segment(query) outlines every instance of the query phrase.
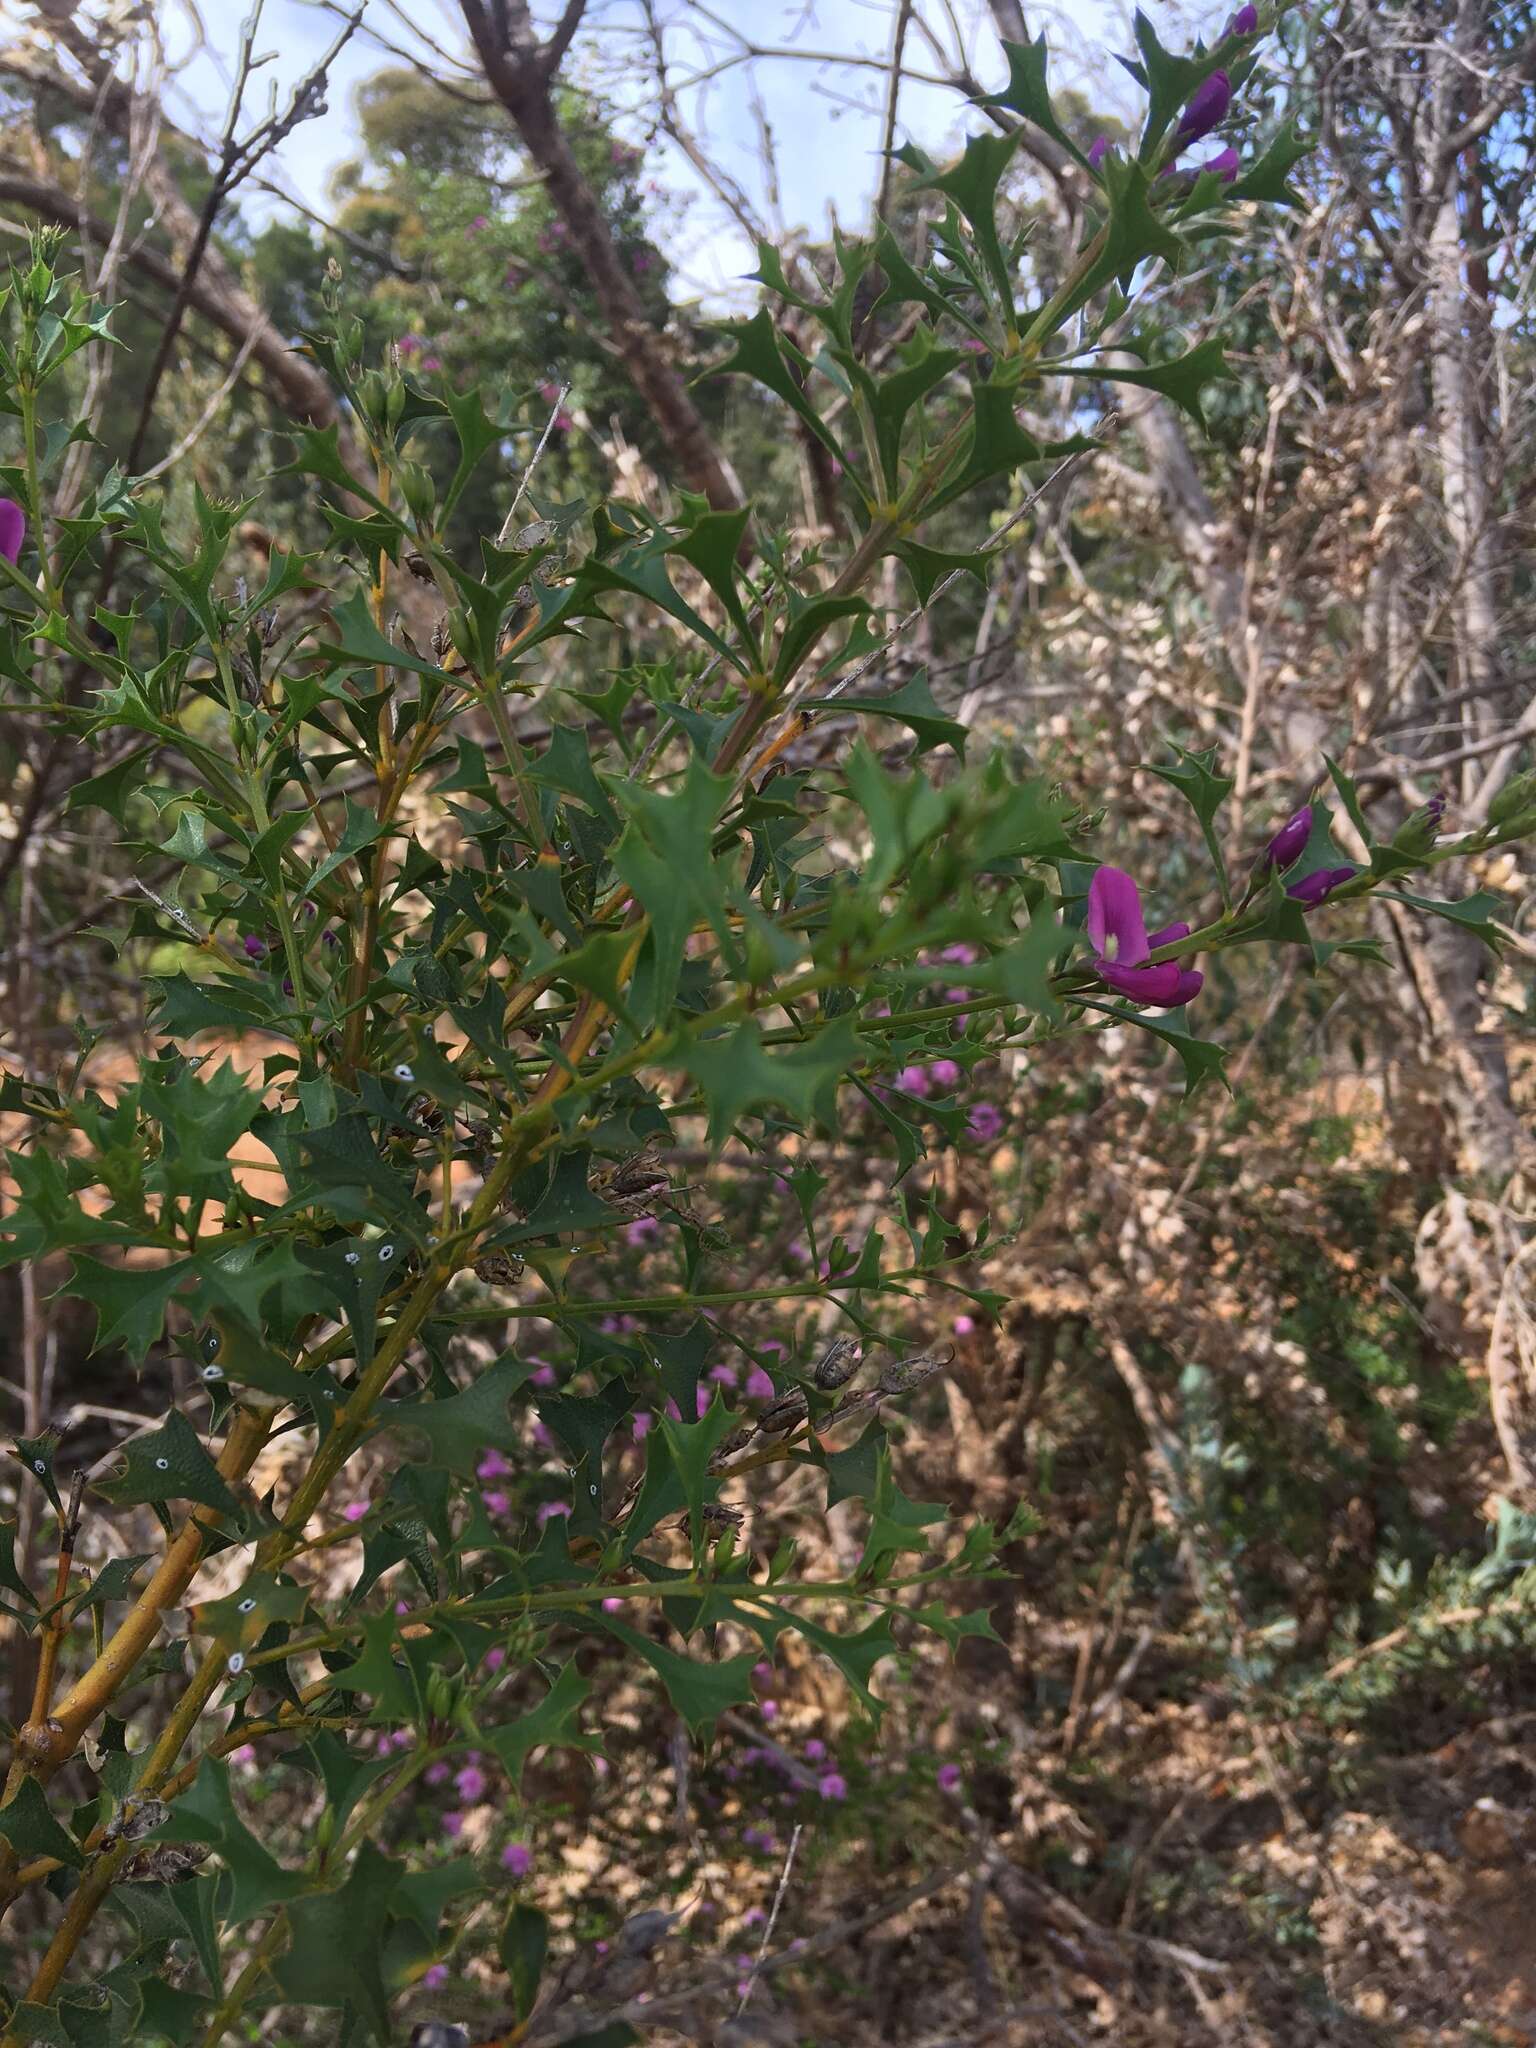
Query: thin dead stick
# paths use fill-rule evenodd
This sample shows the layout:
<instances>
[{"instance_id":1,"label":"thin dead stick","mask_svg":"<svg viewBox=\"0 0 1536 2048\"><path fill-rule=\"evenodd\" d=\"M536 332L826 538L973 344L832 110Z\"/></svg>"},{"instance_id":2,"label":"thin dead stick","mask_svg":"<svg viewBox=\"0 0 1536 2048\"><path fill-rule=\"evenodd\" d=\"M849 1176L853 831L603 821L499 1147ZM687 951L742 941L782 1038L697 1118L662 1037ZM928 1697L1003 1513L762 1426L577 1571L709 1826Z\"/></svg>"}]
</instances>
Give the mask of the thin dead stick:
<instances>
[{"instance_id":1,"label":"thin dead stick","mask_svg":"<svg viewBox=\"0 0 1536 2048\"><path fill-rule=\"evenodd\" d=\"M785 1897L802 1830L802 1824L796 1824L793 1830L769 1916L737 2007L737 2018L744 2012L749 2002Z\"/></svg>"},{"instance_id":2,"label":"thin dead stick","mask_svg":"<svg viewBox=\"0 0 1536 2048\"><path fill-rule=\"evenodd\" d=\"M504 548L510 535L513 518L541 459L560 415L564 402L572 387L568 381L561 384L549 416L532 457L525 468L510 507L497 537L497 548Z\"/></svg>"}]
</instances>

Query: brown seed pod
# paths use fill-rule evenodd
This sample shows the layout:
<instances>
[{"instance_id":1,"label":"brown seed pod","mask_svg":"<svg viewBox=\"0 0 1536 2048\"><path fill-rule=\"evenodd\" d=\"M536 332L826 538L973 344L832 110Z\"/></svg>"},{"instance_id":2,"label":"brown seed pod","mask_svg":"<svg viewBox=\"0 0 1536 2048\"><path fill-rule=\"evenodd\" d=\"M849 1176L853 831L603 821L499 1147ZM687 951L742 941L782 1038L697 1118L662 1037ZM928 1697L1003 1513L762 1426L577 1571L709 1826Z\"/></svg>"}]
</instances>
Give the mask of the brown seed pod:
<instances>
[{"instance_id":1,"label":"brown seed pod","mask_svg":"<svg viewBox=\"0 0 1536 2048\"><path fill-rule=\"evenodd\" d=\"M921 1353L909 1359L886 1366L879 1375L878 1390L882 1395L901 1395L910 1393L947 1368L955 1357L955 1348L951 1344L944 1353Z\"/></svg>"},{"instance_id":2,"label":"brown seed pod","mask_svg":"<svg viewBox=\"0 0 1536 2048\"><path fill-rule=\"evenodd\" d=\"M406 1114L409 1119L435 1134L443 1129L445 1121L444 1110L429 1096L423 1094L415 1097L407 1104Z\"/></svg>"},{"instance_id":3,"label":"brown seed pod","mask_svg":"<svg viewBox=\"0 0 1536 2048\"><path fill-rule=\"evenodd\" d=\"M502 1248L494 1247L481 1253L473 1262L473 1272L484 1284L495 1286L512 1286L520 1279L525 1269L525 1261Z\"/></svg>"},{"instance_id":4,"label":"brown seed pod","mask_svg":"<svg viewBox=\"0 0 1536 2048\"><path fill-rule=\"evenodd\" d=\"M794 1388L774 1402L759 1418L756 1426L758 1434L781 1434L793 1429L805 1420L808 1414L808 1398L802 1389Z\"/></svg>"},{"instance_id":5,"label":"brown seed pod","mask_svg":"<svg viewBox=\"0 0 1536 2048\"><path fill-rule=\"evenodd\" d=\"M854 1374L862 1360L862 1344L856 1339L840 1335L830 1343L814 1367L813 1375L816 1386L823 1391L833 1390L845 1384Z\"/></svg>"},{"instance_id":6,"label":"brown seed pod","mask_svg":"<svg viewBox=\"0 0 1536 2048\"><path fill-rule=\"evenodd\" d=\"M639 1149L611 1168L594 1170L588 1177L591 1190L622 1213L637 1218L653 1214L667 1199L670 1192L670 1177L657 1160L661 1138L653 1133Z\"/></svg>"},{"instance_id":7,"label":"brown seed pod","mask_svg":"<svg viewBox=\"0 0 1536 2048\"><path fill-rule=\"evenodd\" d=\"M120 1881L139 1882L180 1883L192 1877L211 1853L209 1844L192 1842L155 1843L137 1852L127 1860L119 1874Z\"/></svg>"},{"instance_id":8,"label":"brown seed pod","mask_svg":"<svg viewBox=\"0 0 1536 2048\"><path fill-rule=\"evenodd\" d=\"M700 1521L706 1531L717 1536L738 1530L744 1525L745 1511L720 1503L705 1503L699 1511ZM685 1515L679 1519L678 1528L686 1530L689 1525L689 1516Z\"/></svg>"},{"instance_id":9,"label":"brown seed pod","mask_svg":"<svg viewBox=\"0 0 1536 2048\"><path fill-rule=\"evenodd\" d=\"M708 1471L712 1473L717 1471L733 1456L750 1442L756 1433L757 1425L749 1423L730 1432L716 1448L709 1462Z\"/></svg>"}]
</instances>

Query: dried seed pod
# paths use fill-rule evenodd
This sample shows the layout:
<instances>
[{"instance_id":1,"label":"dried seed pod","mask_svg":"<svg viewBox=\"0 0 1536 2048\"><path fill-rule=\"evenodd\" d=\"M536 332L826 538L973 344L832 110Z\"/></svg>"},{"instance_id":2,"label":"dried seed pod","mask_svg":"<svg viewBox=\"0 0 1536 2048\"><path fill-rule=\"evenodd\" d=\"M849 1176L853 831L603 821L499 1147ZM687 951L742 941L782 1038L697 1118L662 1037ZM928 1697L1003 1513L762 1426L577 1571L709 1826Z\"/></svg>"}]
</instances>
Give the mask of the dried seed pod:
<instances>
[{"instance_id":1,"label":"dried seed pod","mask_svg":"<svg viewBox=\"0 0 1536 2048\"><path fill-rule=\"evenodd\" d=\"M757 1425L749 1423L730 1432L716 1448L709 1462L708 1472L715 1473L733 1456L750 1442L756 1433Z\"/></svg>"},{"instance_id":2,"label":"dried seed pod","mask_svg":"<svg viewBox=\"0 0 1536 2048\"><path fill-rule=\"evenodd\" d=\"M623 1213L637 1218L653 1214L666 1200L670 1191L670 1177L657 1160L661 1139L653 1133L640 1149L609 1169L599 1169L589 1175L589 1185L594 1193Z\"/></svg>"},{"instance_id":3,"label":"dried seed pod","mask_svg":"<svg viewBox=\"0 0 1536 2048\"><path fill-rule=\"evenodd\" d=\"M921 1353L909 1359L889 1365L882 1370L878 1382L878 1391L883 1395L901 1395L911 1392L948 1367L955 1357L954 1346L949 1346L945 1354Z\"/></svg>"},{"instance_id":4,"label":"dried seed pod","mask_svg":"<svg viewBox=\"0 0 1536 2048\"><path fill-rule=\"evenodd\" d=\"M474 1275L488 1286L512 1286L519 1280L525 1269L525 1261L502 1248L493 1247L476 1258L473 1265Z\"/></svg>"},{"instance_id":5,"label":"dried seed pod","mask_svg":"<svg viewBox=\"0 0 1536 2048\"><path fill-rule=\"evenodd\" d=\"M431 637L432 653L439 663L445 662L454 647L449 616L445 612L434 624Z\"/></svg>"},{"instance_id":6,"label":"dried seed pod","mask_svg":"<svg viewBox=\"0 0 1536 2048\"><path fill-rule=\"evenodd\" d=\"M814 1367L813 1375L816 1386L823 1391L835 1390L852 1377L862 1360L862 1344L856 1339L840 1335L830 1343Z\"/></svg>"},{"instance_id":7,"label":"dried seed pod","mask_svg":"<svg viewBox=\"0 0 1536 2048\"><path fill-rule=\"evenodd\" d=\"M794 1388L774 1402L757 1421L757 1432L761 1434L782 1434L796 1427L806 1419L808 1414L808 1398L803 1389Z\"/></svg>"},{"instance_id":8,"label":"dried seed pod","mask_svg":"<svg viewBox=\"0 0 1536 2048\"><path fill-rule=\"evenodd\" d=\"M717 1536L738 1530L744 1525L745 1511L717 1502L703 1504L699 1511L699 1516L702 1527L711 1534ZM685 1515L679 1519L678 1527L685 1530L689 1527L690 1516Z\"/></svg>"},{"instance_id":9,"label":"dried seed pod","mask_svg":"<svg viewBox=\"0 0 1536 2048\"><path fill-rule=\"evenodd\" d=\"M195 1842L155 1843L135 1853L122 1867L119 1881L176 1884L192 1878L211 1853L209 1844Z\"/></svg>"},{"instance_id":10,"label":"dried seed pod","mask_svg":"<svg viewBox=\"0 0 1536 2048\"><path fill-rule=\"evenodd\" d=\"M412 552L404 556L405 564L410 573L420 581L431 583L434 579L431 565L420 553Z\"/></svg>"},{"instance_id":11,"label":"dried seed pod","mask_svg":"<svg viewBox=\"0 0 1536 2048\"><path fill-rule=\"evenodd\" d=\"M423 1094L416 1097L407 1104L406 1113L408 1118L434 1134L439 1133L444 1128L445 1117L440 1105L429 1096Z\"/></svg>"}]
</instances>

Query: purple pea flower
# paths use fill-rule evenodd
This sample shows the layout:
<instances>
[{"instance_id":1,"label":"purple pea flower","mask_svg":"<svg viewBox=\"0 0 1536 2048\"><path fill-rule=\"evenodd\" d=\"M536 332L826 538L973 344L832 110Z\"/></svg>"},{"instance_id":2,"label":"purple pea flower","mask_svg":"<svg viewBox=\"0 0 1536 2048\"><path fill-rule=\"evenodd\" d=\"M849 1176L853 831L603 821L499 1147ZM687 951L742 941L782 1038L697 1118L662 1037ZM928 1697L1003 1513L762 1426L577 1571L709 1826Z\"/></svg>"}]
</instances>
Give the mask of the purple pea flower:
<instances>
[{"instance_id":1,"label":"purple pea flower","mask_svg":"<svg viewBox=\"0 0 1536 2048\"><path fill-rule=\"evenodd\" d=\"M532 1865L532 1852L524 1843L510 1842L503 1848L500 1859L503 1866L513 1878L520 1879L527 1875Z\"/></svg>"},{"instance_id":2,"label":"purple pea flower","mask_svg":"<svg viewBox=\"0 0 1536 2048\"><path fill-rule=\"evenodd\" d=\"M749 1373L743 1389L747 1397L754 1400L773 1400L777 1391L771 1378L760 1366L754 1364Z\"/></svg>"},{"instance_id":3,"label":"purple pea flower","mask_svg":"<svg viewBox=\"0 0 1536 2048\"><path fill-rule=\"evenodd\" d=\"M896 1074L896 1086L907 1093L919 1097L926 1097L930 1091L930 1084L927 1070L920 1064L913 1064L905 1067Z\"/></svg>"},{"instance_id":4,"label":"purple pea flower","mask_svg":"<svg viewBox=\"0 0 1536 2048\"><path fill-rule=\"evenodd\" d=\"M846 1797L848 1787L845 1779L839 1772L828 1772L821 1777L818 1784L819 1795L824 1801L839 1801Z\"/></svg>"},{"instance_id":5,"label":"purple pea flower","mask_svg":"<svg viewBox=\"0 0 1536 2048\"><path fill-rule=\"evenodd\" d=\"M423 1974L420 1981L423 1989L438 1989L447 1982L450 1973L446 1964L436 1963L429 1966Z\"/></svg>"},{"instance_id":6,"label":"purple pea flower","mask_svg":"<svg viewBox=\"0 0 1536 2048\"><path fill-rule=\"evenodd\" d=\"M553 1520L570 1517L572 1510L571 1503L562 1501L550 1501L544 1503L537 1509L535 1519L540 1528L547 1526Z\"/></svg>"},{"instance_id":7,"label":"purple pea flower","mask_svg":"<svg viewBox=\"0 0 1536 2048\"><path fill-rule=\"evenodd\" d=\"M1236 150L1229 145L1200 167L1200 174L1215 174L1224 183L1236 182L1241 170L1241 160Z\"/></svg>"},{"instance_id":8,"label":"purple pea flower","mask_svg":"<svg viewBox=\"0 0 1536 2048\"><path fill-rule=\"evenodd\" d=\"M26 519L21 507L14 501L7 498L0 498L0 555L13 564L17 561L26 530Z\"/></svg>"},{"instance_id":9,"label":"purple pea flower","mask_svg":"<svg viewBox=\"0 0 1536 2048\"><path fill-rule=\"evenodd\" d=\"M243 950L247 958L255 963L265 958L268 950L265 942L256 934L247 934L243 941Z\"/></svg>"},{"instance_id":10,"label":"purple pea flower","mask_svg":"<svg viewBox=\"0 0 1536 2048\"><path fill-rule=\"evenodd\" d=\"M931 1062L928 1071L931 1082L945 1093L951 1092L960 1085L963 1078L963 1070L957 1062L946 1058Z\"/></svg>"},{"instance_id":11,"label":"purple pea flower","mask_svg":"<svg viewBox=\"0 0 1536 2048\"><path fill-rule=\"evenodd\" d=\"M1224 39L1236 36L1250 36L1257 33L1259 25L1258 7L1250 3L1242 6L1228 22L1224 31Z\"/></svg>"},{"instance_id":12,"label":"purple pea flower","mask_svg":"<svg viewBox=\"0 0 1536 2048\"><path fill-rule=\"evenodd\" d=\"M1264 866L1282 869L1290 867L1300 857L1311 835L1314 819L1313 808L1309 805L1304 805L1296 811L1270 840L1263 855Z\"/></svg>"},{"instance_id":13,"label":"purple pea flower","mask_svg":"<svg viewBox=\"0 0 1536 2048\"><path fill-rule=\"evenodd\" d=\"M460 1798L467 1804L474 1804L484 1797L488 1782L485 1774L477 1765L467 1764L456 1775L454 1782Z\"/></svg>"},{"instance_id":14,"label":"purple pea flower","mask_svg":"<svg viewBox=\"0 0 1536 2048\"><path fill-rule=\"evenodd\" d=\"M1193 93L1180 118L1177 132L1182 144L1194 143L1207 135L1225 119L1231 105L1232 93L1231 82L1225 70L1217 69Z\"/></svg>"},{"instance_id":15,"label":"purple pea flower","mask_svg":"<svg viewBox=\"0 0 1536 2048\"><path fill-rule=\"evenodd\" d=\"M1315 870L1289 885L1286 892L1289 897L1300 902L1306 909L1324 902L1335 890L1355 877L1357 870L1352 864L1339 867Z\"/></svg>"},{"instance_id":16,"label":"purple pea flower","mask_svg":"<svg viewBox=\"0 0 1536 2048\"><path fill-rule=\"evenodd\" d=\"M984 1101L972 1106L967 1115L967 1128L970 1135L980 1142L988 1142L1000 1136L1004 1127L1004 1119L1001 1111L996 1104Z\"/></svg>"},{"instance_id":17,"label":"purple pea flower","mask_svg":"<svg viewBox=\"0 0 1536 2048\"><path fill-rule=\"evenodd\" d=\"M962 1771L956 1763L947 1763L941 1766L937 1774L937 1783L940 1790L947 1793L952 1793L959 1790L962 1780Z\"/></svg>"},{"instance_id":18,"label":"purple pea flower","mask_svg":"<svg viewBox=\"0 0 1536 2048\"><path fill-rule=\"evenodd\" d=\"M1086 928L1095 950L1095 963L1100 979L1116 992L1151 1008L1179 1008L1198 995L1204 978L1198 971L1182 969L1177 962L1148 963L1153 945L1169 944L1188 936L1189 925L1173 925L1148 938L1136 883L1126 872L1110 866L1099 867L1089 888Z\"/></svg>"},{"instance_id":19,"label":"purple pea flower","mask_svg":"<svg viewBox=\"0 0 1536 2048\"><path fill-rule=\"evenodd\" d=\"M1108 136L1100 133L1087 150L1087 161L1093 170L1098 171L1112 146Z\"/></svg>"}]
</instances>

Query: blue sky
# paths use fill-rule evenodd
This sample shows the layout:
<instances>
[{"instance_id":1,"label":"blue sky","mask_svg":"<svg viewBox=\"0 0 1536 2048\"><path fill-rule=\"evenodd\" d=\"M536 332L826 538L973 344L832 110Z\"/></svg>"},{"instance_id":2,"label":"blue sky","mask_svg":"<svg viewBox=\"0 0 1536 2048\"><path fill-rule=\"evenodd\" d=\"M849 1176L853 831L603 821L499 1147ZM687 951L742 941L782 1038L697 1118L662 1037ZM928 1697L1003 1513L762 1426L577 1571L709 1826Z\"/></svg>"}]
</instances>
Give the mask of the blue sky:
<instances>
[{"instance_id":1,"label":"blue sky","mask_svg":"<svg viewBox=\"0 0 1536 2048\"><path fill-rule=\"evenodd\" d=\"M881 77L875 69L779 60L753 66L777 160L779 225L823 236L832 210L849 231L864 226L878 181ZM452 0L365 0L364 25L334 65L329 113L300 127L283 146L271 175L317 211L326 212L329 175L356 147L353 97L358 83L383 65L397 61L378 39L423 48L405 16L447 49L463 49L462 20ZM889 50L896 0L710 0L715 14L760 43L884 58ZM726 298L753 260L749 245L679 152L663 141L653 151L654 176L669 189L695 194L679 225L668 224L669 249L686 292L712 299ZM1130 105L1132 88L1105 58L1105 46L1130 48L1128 29L1116 0L1081 0L1066 9L1025 8L1032 26L1046 26L1061 79L1086 85L1110 105ZM684 96L687 115L710 151L742 184L760 212L770 208L747 69L738 67ZM273 82L282 93L332 41L338 18L316 0L266 0L255 48L272 59L257 72L246 104L259 114ZM569 61L618 104L643 109L649 83L632 30L640 14L634 0L590 0L587 34ZM175 116L206 136L221 126L243 7L219 0L203 11L206 45L181 70L173 100ZM913 81L904 88L899 131L940 155L962 134L967 109L954 91ZM972 69L985 80L1001 77L1000 57L983 0L959 0L952 9L967 31ZM1150 2L1165 36L1179 34L1181 8ZM906 59L915 69L935 70L935 54L913 38ZM176 40L177 12L166 8L166 30L174 53L188 52L189 36ZM247 209L258 214L280 203L248 191ZM682 19L682 0L660 0L662 15ZM535 13L548 18L551 0L535 0Z\"/></svg>"}]
</instances>

